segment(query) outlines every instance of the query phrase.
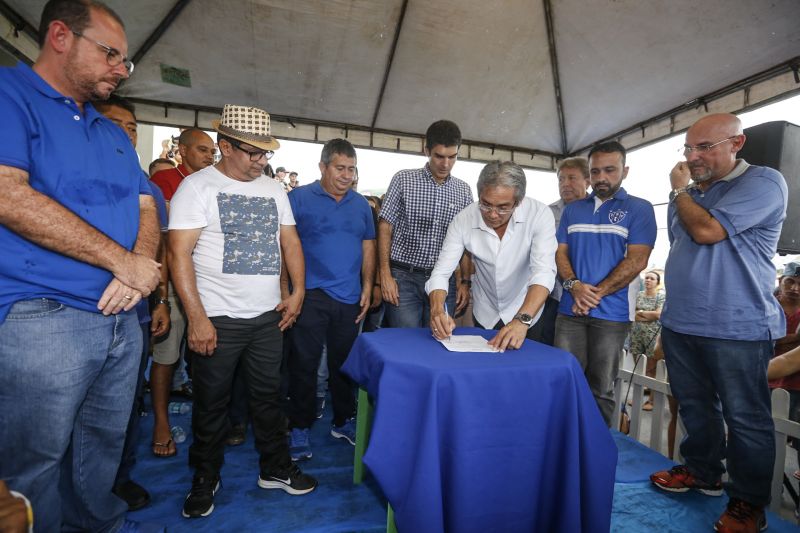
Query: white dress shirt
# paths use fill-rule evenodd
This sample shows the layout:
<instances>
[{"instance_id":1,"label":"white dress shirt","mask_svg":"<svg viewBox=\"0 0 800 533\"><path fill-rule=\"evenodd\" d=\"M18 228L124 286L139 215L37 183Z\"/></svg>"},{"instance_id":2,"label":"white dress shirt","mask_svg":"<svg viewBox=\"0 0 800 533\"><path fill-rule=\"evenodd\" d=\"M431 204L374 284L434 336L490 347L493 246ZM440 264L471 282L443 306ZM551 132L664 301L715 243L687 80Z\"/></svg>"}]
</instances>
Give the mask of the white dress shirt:
<instances>
[{"instance_id":1,"label":"white dress shirt","mask_svg":"<svg viewBox=\"0 0 800 533\"><path fill-rule=\"evenodd\" d=\"M553 213L548 206L526 196L514 210L502 239L484 222L477 202L468 206L457 215L450 224L440 253L432 273L425 286L427 294L438 289L447 291L449 277L455 269L465 249L472 254L476 272L472 280L473 313L478 322L485 327L491 328L501 319L506 324L513 320L525 298L529 287L535 284L551 290L553 286L556 273L555 254L557 246ZM541 314L541 307L533 319L534 324Z\"/></svg>"}]
</instances>

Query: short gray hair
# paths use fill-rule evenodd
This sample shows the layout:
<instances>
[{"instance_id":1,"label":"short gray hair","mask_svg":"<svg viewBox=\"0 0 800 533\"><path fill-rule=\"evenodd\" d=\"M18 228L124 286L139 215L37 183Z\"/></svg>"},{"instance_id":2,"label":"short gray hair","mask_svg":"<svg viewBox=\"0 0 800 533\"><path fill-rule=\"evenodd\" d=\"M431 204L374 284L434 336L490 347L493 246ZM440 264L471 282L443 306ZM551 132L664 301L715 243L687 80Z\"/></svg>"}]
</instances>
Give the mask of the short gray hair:
<instances>
[{"instance_id":1,"label":"short gray hair","mask_svg":"<svg viewBox=\"0 0 800 533\"><path fill-rule=\"evenodd\" d=\"M522 168L517 164L511 161L498 161L487 164L482 170L479 176L477 184L478 195L480 196L487 187L509 187L515 189L514 196L515 203L519 204L525 196L526 190L526 177Z\"/></svg>"}]
</instances>

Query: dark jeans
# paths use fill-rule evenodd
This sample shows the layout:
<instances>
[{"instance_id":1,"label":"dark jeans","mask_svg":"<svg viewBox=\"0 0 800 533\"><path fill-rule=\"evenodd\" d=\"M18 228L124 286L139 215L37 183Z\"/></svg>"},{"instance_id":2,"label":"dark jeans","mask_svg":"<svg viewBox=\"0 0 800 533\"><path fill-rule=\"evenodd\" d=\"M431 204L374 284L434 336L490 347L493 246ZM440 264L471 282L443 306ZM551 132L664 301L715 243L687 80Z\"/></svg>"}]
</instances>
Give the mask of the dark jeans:
<instances>
[{"instance_id":1,"label":"dark jeans","mask_svg":"<svg viewBox=\"0 0 800 533\"><path fill-rule=\"evenodd\" d=\"M618 374L620 358L624 343L631 326L631 322L618 322L584 316L578 317L559 314L556 319L555 346L571 353L577 358L584 372L591 391L606 423L611 426L614 403L614 382Z\"/></svg>"},{"instance_id":2,"label":"dark jeans","mask_svg":"<svg viewBox=\"0 0 800 533\"><path fill-rule=\"evenodd\" d=\"M555 341L555 326L556 318L558 313L559 301L549 296L545 301L541 317L540 318L536 325L540 327L541 333L541 342L548 345L553 346Z\"/></svg>"},{"instance_id":3,"label":"dark jeans","mask_svg":"<svg viewBox=\"0 0 800 533\"><path fill-rule=\"evenodd\" d=\"M526 334L527 339L538 342L542 342L542 316L538 321L529 328ZM501 319L490 329L496 330L499 330L506 325ZM479 323L473 313L473 321L476 327L484 329L489 329L483 325Z\"/></svg>"},{"instance_id":4,"label":"dark jeans","mask_svg":"<svg viewBox=\"0 0 800 533\"><path fill-rule=\"evenodd\" d=\"M263 472L285 466L289 461L286 433L286 420L280 408L279 393L282 334L278 327L281 315L273 310L257 317L248 319L225 317L212 317L211 321L217 331L217 347L212 356L192 355L192 376L194 388L194 405L192 417L193 442L189 451L189 463L199 475L214 476L223 465L225 440L230 429L228 411L237 366L241 361L257 449L260 454L259 466Z\"/></svg>"},{"instance_id":5,"label":"dark jeans","mask_svg":"<svg viewBox=\"0 0 800 533\"><path fill-rule=\"evenodd\" d=\"M292 348L288 363L289 373L289 421L292 428L310 428L316 417L316 398L317 376L323 345L327 345L327 355L329 374L329 388L333 410L333 424L339 426L355 415L355 386L351 379L340 371L358 334L359 326L355 321L360 311L360 305L342 303L330 297L322 290L314 289L306 292L302 312L290 332Z\"/></svg>"},{"instance_id":6,"label":"dark jeans","mask_svg":"<svg viewBox=\"0 0 800 533\"><path fill-rule=\"evenodd\" d=\"M719 479L726 470L722 462L725 458L730 481L724 486L728 495L762 507L770 502L770 486L775 455L774 425L771 414L771 403L766 374L769 359L773 354L773 341L739 341L680 334L662 327L662 340L672 391L679 405L679 412L686 428L686 434L680 445L680 450L690 471L704 481L713 482ZM727 426L727 440L723 421Z\"/></svg>"},{"instance_id":7,"label":"dark jeans","mask_svg":"<svg viewBox=\"0 0 800 533\"><path fill-rule=\"evenodd\" d=\"M139 368L133 404L126 432L126 437L123 449L122 460L116 475L115 486L131 480L131 472L136 463L136 451L139 435L139 431L142 407L142 388L148 360L150 329L151 321L144 323L140 323L143 341L143 346Z\"/></svg>"},{"instance_id":8,"label":"dark jeans","mask_svg":"<svg viewBox=\"0 0 800 533\"><path fill-rule=\"evenodd\" d=\"M428 327L430 323L430 311L429 298L425 291L425 284L429 276L422 272L411 272L392 266L391 271L392 276L396 281L398 289L399 305L396 306L384 301L386 321L389 327L398 328L407 328ZM450 277L446 303L450 316L454 316L456 304L456 289L455 276Z\"/></svg>"}]
</instances>

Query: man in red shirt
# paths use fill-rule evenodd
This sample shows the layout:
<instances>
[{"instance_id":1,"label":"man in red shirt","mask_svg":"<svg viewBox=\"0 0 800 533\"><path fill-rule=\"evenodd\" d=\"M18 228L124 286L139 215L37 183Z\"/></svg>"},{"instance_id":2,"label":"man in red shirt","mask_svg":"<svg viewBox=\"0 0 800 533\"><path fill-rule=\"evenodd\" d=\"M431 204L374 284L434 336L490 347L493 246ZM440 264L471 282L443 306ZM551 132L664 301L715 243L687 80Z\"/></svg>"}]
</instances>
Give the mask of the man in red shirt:
<instances>
[{"instance_id":1,"label":"man in red shirt","mask_svg":"<svg viewBox=\"0 0 800 533\"><path fill-rule=\"evenodd\" d=\"M154 422L152 450L157 457L171 457L177 453L177 449L171 437L168 413L168 405L175 364L180 356L180 347L185 328L185 320L181 303L168 279L161 280L168 285L168 302L170 310L171 327L168 333L160 338L153 346L153 362L150 375ZM179 138L178 150L183 162L175 168L167 169L154 173L150 180L161 188L168 205L183 179L195 172L213 164L216 149L210 135L197 128L190 128L183 131Z\"/></svg>"},{"instance_id":2,"label":"man in red shirt","mask_svg":"<svg viewBox=\"0 0 800 533\"><path fill-rule=\"evenodd\" d=\"M188 128L182 132L179 138L178 150L182 161L176 168L163 170L155 173L151 179L162 191L167 202L169 202L183 179L189 175L214 163L215 146L212 139L207 133L197 128Z\"/></svg>"},{"instance_id":3,"label":"man in red shirt","mask_svg":"<svg viewBox=\"0 0 800 533\"><path fill-rule=\"evenodd\" d=\"M787 327L786 336L777 340L775 344L775 357L783 354L800 345L800 262L791 262L786 264L779 282L778 292L776 296L785 314ZM769 381L770 388L782 388L788 391L790 395L790 404L789 419L800 422L800 371L787 376ZM793 441L792 446L796 449L800 448L800 443ZM794 472L794 477L800 479L800 470Z\"/></svg>"},{"instance_id":4,"label":"man in red shirt","mask_svg":"<svg viewBox=\"0 0 800 533\"><path fill-rule=\"evenodd\" d=\"M776 341L775 350L776 356L786 352L800 345L800 336L797 331L800 324L800 262L790 262L785 267L779 282L779 290L776 296L782 307L786 317L787 329L787 335ZM800 373L793 376L799 385L796 389L800 390Z\"/></svg>"}]
</instances>

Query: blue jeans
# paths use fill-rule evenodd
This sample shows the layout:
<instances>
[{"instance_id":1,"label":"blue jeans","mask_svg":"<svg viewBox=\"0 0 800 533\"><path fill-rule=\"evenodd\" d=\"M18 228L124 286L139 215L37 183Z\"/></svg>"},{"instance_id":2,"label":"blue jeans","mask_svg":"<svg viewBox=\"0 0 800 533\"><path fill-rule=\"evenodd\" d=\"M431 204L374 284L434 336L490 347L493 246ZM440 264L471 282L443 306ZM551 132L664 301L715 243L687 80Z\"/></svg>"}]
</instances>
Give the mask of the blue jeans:
<instances>
[{"instance_id":1,"label":"blue jeans","mask_svg":"<svg viewBox=\"0 0 800 533\"><path fill-rule=\"evenodd\" d=\"M74 309L47 298L15 302L0 329L0 476L13 489L25 494L32 501L37 531L113 530L121 524L128 506L111 491L120 461L132 404L142 346L141 330L134 311L110 316Z\"/></svg>"},{"instance_id":2,"label":"blue jeans","mask_svg":"<svg viewBox=\"0 0 800 533\"><path fill-rule=\"evenodd\" d=\"M131 481L131 473L136 463L136 454L140 433L140 423L143 404L142 393L144 378L149 356L150 321L140 324L141 332L143 341L141 353L141 360L139 365L134 399L126 432L126 438L121 461L115 482L115 486Z\"/></svg>"},{"instance_id":3,"label":"blue jeans","mask_svg":"<svg viewBox=\"0 0 800 533\"><path fill-rule=\"evenodd\" d=\"M398 289L399 305L396 306L384 301L386 319L389 327L398 328L407 328L428 327L430 322L430 309L429 300L424 287L428 277L423 272L416 272L412 273L392 266L391 271L392 276L396 281ZM446 301L448 312L451 317L455 315L456 299L456 291L455 276L450 276L448 294Z\"/></svg>"},{"instance_id":4,"label":"blue jeans","mask_svg":"<svg viewBox=\"0 0 800 533\"><path fill-rule=\"evenodd\" d=\"M569 316L558 313L555 324L555 346L571 353L578 359L599 409L607 425L611 426L615 401L614 396L614 381L618 375L621 352L631 326L631 322L618 322L584 316Z\"/></svg>"},{"instance_id":5,"label":"blue jeans","mask_svg":"<svg viewBox=\"0 0 800 533\"><path fill-rule=\"evenodd\" d=\"M662 327L662 340L672 391L679 405L679 411L686 428L686 434L680 445L680 450L690 471L698 478L707 482L717 482L725 471L722 460L727 458L727 467L730 479L725 488L728 495L762 507L770 501L770 485L775 457L774 424L771 415L771 404L766 375L768 362L773 353L773 341L739 341L680 334ZM727 443L723 419L728 427Z\"/></svg>"}]
</instances>

